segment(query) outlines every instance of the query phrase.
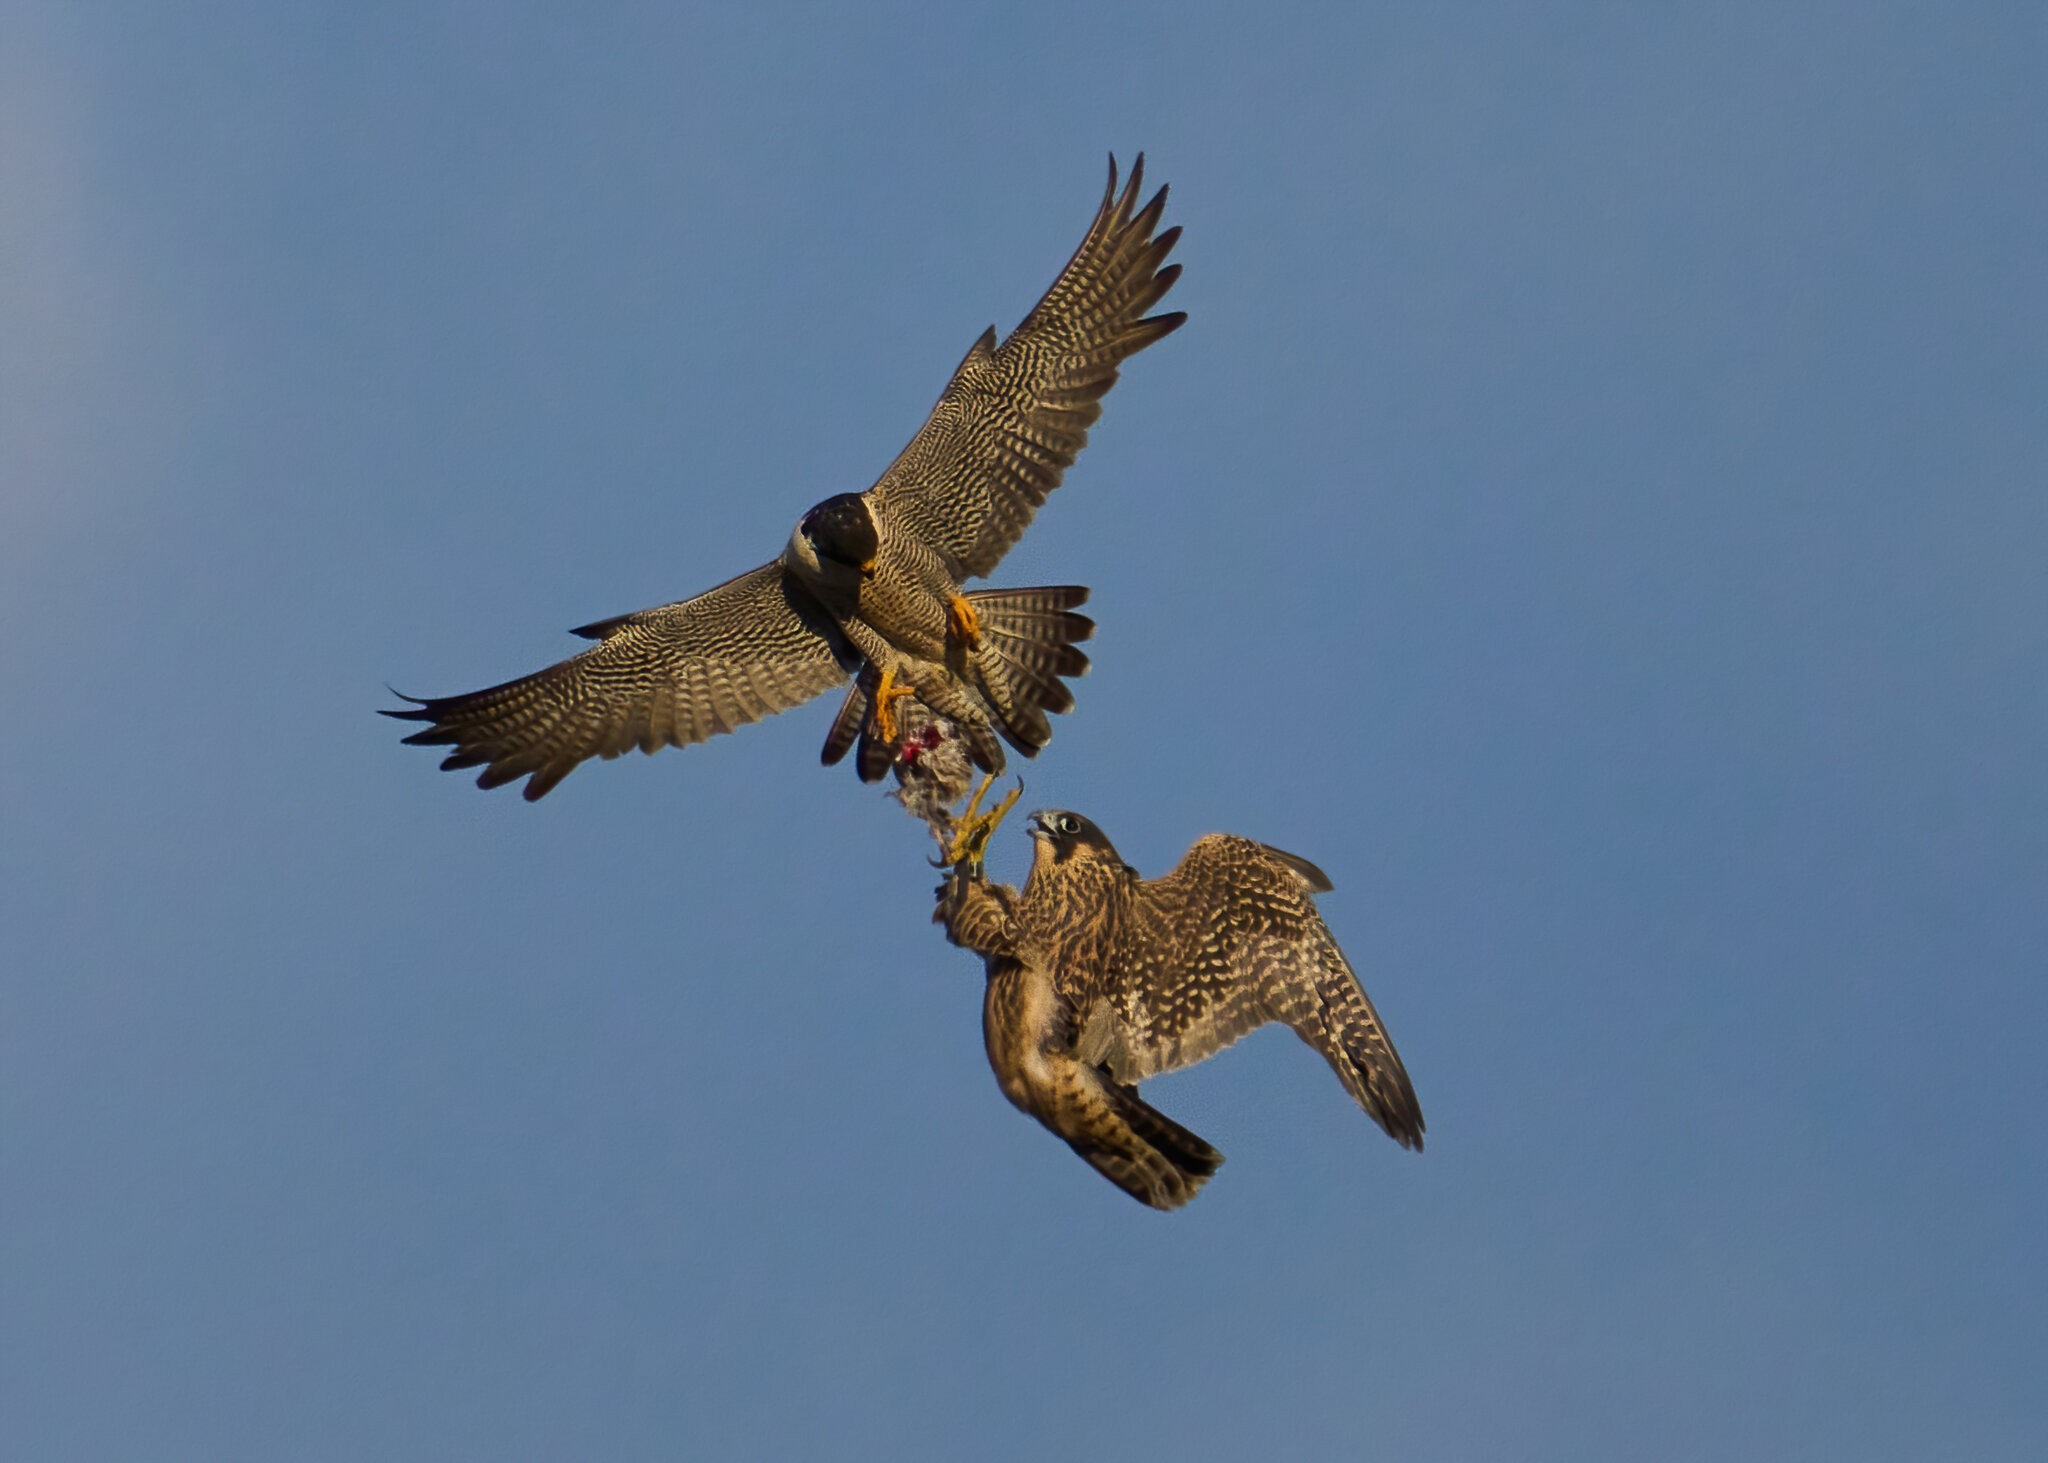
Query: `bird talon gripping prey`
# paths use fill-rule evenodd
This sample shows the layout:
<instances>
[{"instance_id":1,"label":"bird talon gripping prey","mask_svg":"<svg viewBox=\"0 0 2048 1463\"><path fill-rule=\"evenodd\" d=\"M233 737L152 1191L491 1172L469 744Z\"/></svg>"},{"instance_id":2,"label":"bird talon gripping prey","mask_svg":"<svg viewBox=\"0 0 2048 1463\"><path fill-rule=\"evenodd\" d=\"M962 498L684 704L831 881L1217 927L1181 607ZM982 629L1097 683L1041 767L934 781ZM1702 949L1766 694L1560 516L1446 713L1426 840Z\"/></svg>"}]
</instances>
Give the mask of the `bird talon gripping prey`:
<instances>
[{"instance_id":1,"label":"bird talon gripping prey","mask_svg":"<svg viewBox=\"0 0 2048 1463\"><path fill-rule=\"evenodd\" d=\"M994 779L994 774L986 774L975 791L966 809L956 821L953 835L941 864L976 879L982 876L986 847L990 839L1021 795L1023 785L1021 780L995 807L984 813L978 810Z\"/></svg>"},{"instance_id":2,"label":"bird talon gripping prey","mask_svg":"<svg viewBox=\"0 0 2048 1463\"><path fill-rule=\"evenodd\" d=\"M1220 1151L1139 1099L1139 1081L1200 1062L1268 1021L1282 1020L1323 1056L1357 1104L1402 1147L1421 1149L1425 1124L1408 1075L1378 1015L1313 903L1331 885L1310 862L1244 838L1212 834L1197 841L1170 875L1147 882L1127 866L1095 824L1071 812L1043 810L1030 815L1034 864L1022 891L956 876L941 887L935 916L954 942L983 955L987 974L983 1028L989 1058L1004 1095L1132 1197L1161 1210L1185 1205L1224 1161Z\"/></svg>"},{"instance_id":3,"label":"bird talon gripping prey","mask_svg":"<svg viewBox=\"0 0 2048 1463\"><path fill-rule=\"evenodd\" d=\"M829 497L801 517L780 557L691 599L594 623L574 632L598 643L539 673L466 695L424 700L386 714L427 725L405 741L449 748L443 769L478 768L482 788L527 779L523 796L538 800L584 760L695 743L805 702L855 677L821 753L829 766L860 739L862 780L879 781L894 756L893 737L870 749L866 734L896 728L885 697L871 703L862 679L873 671L959 729L975 764L991 774L1004 769L1003 740L1030 757L1051 738L1047 715L1073 708L1064 679L1085 673L1091 622L1074 611L1088 596L1079 586L962 592L961 582L989 574L1019 538L1083 447L1123 361L1179 327L1183 313L1150 314L1181 272L1165 262L1181 230L1161 229L1166 189L1141 204L1142 154L1120 192L1113 158L1103 202L1080 245L1044 296L1007 340L988 329L970 347L925 424L871 489Z\"/></svg>"},{"instance_id":4,"label":"bird talon gripping prey","mask_svg":"<svg viewBox=\"0 0 2048 1463\"><path fill-rule=\"evenodd\" d=\"M916 695L915 687L905 684L897 684L893 667L885 666L873 700L874 733L885 746L894 747L899 742L899 732L892 707L895 701Z\"/></svg>"}]
</instances>

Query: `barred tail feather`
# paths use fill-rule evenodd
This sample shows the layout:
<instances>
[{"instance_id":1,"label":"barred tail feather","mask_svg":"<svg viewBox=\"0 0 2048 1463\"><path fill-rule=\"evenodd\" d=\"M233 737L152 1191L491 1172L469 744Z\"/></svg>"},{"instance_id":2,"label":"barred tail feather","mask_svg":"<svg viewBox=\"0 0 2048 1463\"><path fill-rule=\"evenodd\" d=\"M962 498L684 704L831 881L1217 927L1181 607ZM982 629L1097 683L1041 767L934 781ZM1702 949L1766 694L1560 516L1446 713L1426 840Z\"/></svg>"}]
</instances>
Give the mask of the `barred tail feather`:
<instances>
[{"instance_id":1,"label":"barred tail feather","mask_svg":"<svg viewBox=\"0 0 2048 1463\"><path fill-rule=\"evenodd\" d=\"M969 592L966 597L974 606L982 631L982 647L974 662L975 676L1006 740L1026 756L1033 756L1052 738L1046 712L1065 713L1073 708L1073 696L1061 678L1084 675L1090 662L1076 644L1093 636L1094 622L1072 610L1087 600L1089 590L1077 585Z\"/></svg>"},{"instance_id":2,"label":"barred tail feather","mask_svg":"<svg viewBox=\"0 0 2048 1463\"><path fill-rule=\"evenodd\" d=\"M1134 1089L1117 1083L1100 1072L1092 1074L1107 1111L1087 1115L1062 1132L1071 1147L1100 1173L1142 1203L1163 1210L1177 1209L1191 1200L1221 1165L1225 1157L1206 1141L1142 1101Z\"/></svg>"},{"instance_id":3,"label":"barred tail feather","mask_svg":"<svg viewBox=\"0 0 2048 1463\"><path fill-rule=\"evenodd\" d=\"M1071 711L1075 699L1063 679L1086 674L1090 660L1076 645L1092 636L1095 624L1073 608L1088 601L1089 590L1081 585L966 591L981 627L982 646L971 662L974 686L958 693L978 711L970 718L949 707L945 716L954 735L966 740L974 764L989 772L1001 772L1005 759L997 734L1027 756L1032 756L1051 739L1047 714ZM857 746L856 767L863 782L880 782L887 774L898 752L874 736L869 710L880 679L872 665L864 665L841 703L820 753L824 765L835 765ZM919 700L897 702L897 715L907 734L917 734L935 713Z\"/></svg>"}]
</instances>

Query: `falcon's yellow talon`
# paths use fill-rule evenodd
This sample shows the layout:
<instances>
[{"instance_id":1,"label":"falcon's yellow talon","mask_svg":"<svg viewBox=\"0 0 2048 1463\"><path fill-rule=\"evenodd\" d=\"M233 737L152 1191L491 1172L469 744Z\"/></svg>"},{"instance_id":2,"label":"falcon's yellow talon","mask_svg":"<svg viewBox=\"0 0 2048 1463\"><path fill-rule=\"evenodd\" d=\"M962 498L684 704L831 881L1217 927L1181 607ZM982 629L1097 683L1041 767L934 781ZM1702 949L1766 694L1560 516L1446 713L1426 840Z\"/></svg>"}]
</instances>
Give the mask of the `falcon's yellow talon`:
<instances>
[{"instance_id":1,"label":"falcon's yellow talon","mask_svg":"<svg viewBox=\"0 0 2048 1463\"><path fill-rule=\"evenodd\" d=\"M959 869L978 876L982 869L986 847L991 837L1018 799L1023 789L1022 779L994 808L985 813L979 811L982 801L995 779L994 774L987 774L982 779L966 809L955 822L953 836L945 850L943 866Z\"/></svg>"},{"instance_id":2,"label":"falcon's yellow talon","mask_svg":"<svg viewBox=\"0 0 2048 1463\"><path fill-rule=\"evenodd\" d=\"M948 600L948 627L953 636L965 644L969 650L980 649L981 633L978 614L973 605L964 595L954 594Z\"/></svg>"},{"instance_id":3,"label":"falcon's yellow talon","mask_svg":"<svg viewBox=\"0 0 2048 1463\"><path fill-rule=\"evenodd\" d=\"M895 684L893 667L885 667L873 697L872 720L875 734L886 745L894 749L898 741L899 731L891 706L894 701L917 694L914 686Z\"/></svg>"}]
</instances>

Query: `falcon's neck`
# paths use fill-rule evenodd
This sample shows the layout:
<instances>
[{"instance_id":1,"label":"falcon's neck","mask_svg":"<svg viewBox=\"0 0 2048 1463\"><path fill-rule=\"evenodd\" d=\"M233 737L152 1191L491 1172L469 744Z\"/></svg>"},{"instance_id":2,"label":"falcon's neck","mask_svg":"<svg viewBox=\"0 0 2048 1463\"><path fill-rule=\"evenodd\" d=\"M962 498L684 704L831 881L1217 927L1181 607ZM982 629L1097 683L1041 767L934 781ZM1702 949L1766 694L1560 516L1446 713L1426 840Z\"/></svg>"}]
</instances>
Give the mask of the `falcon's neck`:
<instances>
[{"instance_id":1,"label":"falcon's neck","mask_svg":"<svg viewBox=\"0 0 2048 1463\"><path fill-rule=\"evenodd\" d=\"M1072 857L1062 862L1043 855L1035 863L1025 885L1018 915L1032 936L1061 943L1070 942L1080 930L1101 927L1105 932L1115 925L1130 897L1130 887L1135 881L1120 862L1093 857Z\"/></svg>"}]
</instances>

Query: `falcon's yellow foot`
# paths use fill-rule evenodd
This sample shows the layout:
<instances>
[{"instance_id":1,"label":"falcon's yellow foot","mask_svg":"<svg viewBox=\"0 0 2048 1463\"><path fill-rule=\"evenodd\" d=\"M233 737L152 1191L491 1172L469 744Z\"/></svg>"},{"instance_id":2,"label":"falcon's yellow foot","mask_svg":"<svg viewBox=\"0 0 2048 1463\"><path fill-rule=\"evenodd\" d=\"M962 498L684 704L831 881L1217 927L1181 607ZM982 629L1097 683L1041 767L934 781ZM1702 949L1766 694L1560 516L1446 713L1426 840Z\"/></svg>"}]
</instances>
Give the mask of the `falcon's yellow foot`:
<instances>
[{"instance_id":1,"label":"falcon's yellow foot","mask_svg":"<svg viewBox=\"0 0 2048 1463\"><path fill-rule=\"evenodd\" d=\"M872 721L876 735L887 747L895 748L899 739L899 730L892 707L894 701L917 694L914 686L896 684L893 668L885 667L873 698Z\"/></svg>"},{"instance_id":2,"label":"falcon's yellow foot","mask_svg":"<svg viewBox=\"0 0 2048 1463\"><path fill-rule=\"evenodd\" d=\"M979 650L981 642L981 633L978 614L971 602L964 595L954 594L948 600L948 626L952 635L971 650Z\"/></svg>"},{"instance_id":3,"label":"falcon's yellow foot","mask_svg":"<svg viewBox=\"0 0 2048 1463\"><path fill-rule=\"evenodd\" d=\"M992 835L1021 795L1023 785L1021 781L992 809L984 813L978 810L995 778L994 774L987 774L982 779L966 809L955 822L953 837L945 848L942 865L977 877L981 874L986 847Z\"/></svg>"}]
</instances>

